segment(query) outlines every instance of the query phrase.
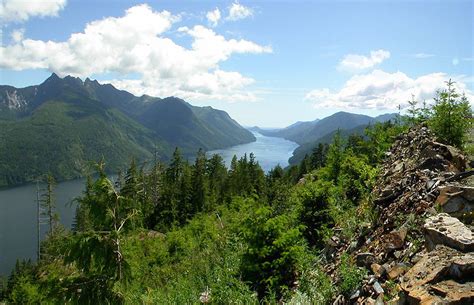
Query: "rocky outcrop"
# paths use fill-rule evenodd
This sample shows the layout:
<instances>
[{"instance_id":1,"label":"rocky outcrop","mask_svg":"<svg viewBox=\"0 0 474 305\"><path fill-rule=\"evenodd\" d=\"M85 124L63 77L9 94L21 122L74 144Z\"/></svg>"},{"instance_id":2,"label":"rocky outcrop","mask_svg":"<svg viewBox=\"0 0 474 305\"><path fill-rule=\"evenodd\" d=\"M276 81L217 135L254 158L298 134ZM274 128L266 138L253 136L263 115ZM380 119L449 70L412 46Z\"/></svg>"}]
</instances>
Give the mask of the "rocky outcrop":
<instances>
[{"instance_id":1,"label":"rocky outcrop","mask_svg":"<svg viewBox=\"0 0 474 305\"><path fill-rule=\"evenodd\" d=\"M391 150L386 153L386 158L374 191L374 205L378 212L378 217L368 234L359 236L358 241L349 241L345 247L340 240L330 256L336 261L340 252L351 252L358 265L366 268L370 271L355 297L350 299L344 304L474 304L474 233L469 225L474 219L474 172L468 169L468 159L456 148L439 143L427 127L421 126L413 129L397 138ZM332 274L337 268L333 266L327 268L327 273ZM386 295L390 290L393 299L387 303ZM399 291L398 296L393 298L393 291Z\"/></svg>"},{"instance_id":2,"label":"rocky outcrop","mask_svg":"<svg viewBox=\"0 0 474 305\"><path fill-rule=\"evenodd\" d=\"M469 228L456 218L452 217L445 213L442 213L435 216L429 217L424 224L426 245L428 250L433 250L436 245L445 245L464 252L474 251L474 232L469 229Z\"/></svg>"},{"instance_id":3,"label":"rocky outcrop","mask_svg":"<svg viewBox=\"0 0 474 305\"><path fill-rule=\"evenodd\" d=\"M449 184L439 188L440 193L436 201L436 205L440 206L443 211L450 214L463 217L465 214L474 212L474 187L465 185L457 184Z\"/></svg>"},{"instance_id":4,"label":"rocky outcrop","mask_svg":"<svg viewBox=\"0 0 474 305\"><path fill-rule=\"evenodd\" d=\"M405 295L407 304L474 304L474 284L473 280L474 272L474 253L463 253L445 246L438 246L427 254L412 268L405 274L402 280L401 288Z\"/></svg>"}]
</instances>

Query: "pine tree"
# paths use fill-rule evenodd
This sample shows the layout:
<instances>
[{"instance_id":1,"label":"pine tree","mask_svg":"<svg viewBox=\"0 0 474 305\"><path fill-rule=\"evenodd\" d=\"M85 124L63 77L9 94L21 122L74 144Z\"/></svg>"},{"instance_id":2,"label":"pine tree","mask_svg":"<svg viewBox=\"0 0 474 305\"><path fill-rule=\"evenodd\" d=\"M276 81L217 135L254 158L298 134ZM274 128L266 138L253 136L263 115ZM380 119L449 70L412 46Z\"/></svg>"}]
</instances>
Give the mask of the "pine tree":
<instances>
[{"instance_id":1,"label":"pine tree","mask_svg":"<svg viewBox=\"0 0 474 305\"><path fill-rule=\"evenodd\" d=\"M40 203L41 208L42 212L41 215L42 219L47 221L49 231L49 234L53 234L56 229L59 222L59 216L56 210L56 203L54 194L54 190L56 183L54 178L50 173L46 177L46 186L41 196Z\"/></svg>"},{"instance_id":2,"label":"pine tree","mask_svg":"<svg viewBox=\"0 0 474 305\"><path fill-rule=\"evenodd\" d=\"M412 97L411 100L408 101L409 107L407 111L408 115L407 120L408 124L412 126L417 124L419 122L420 114L421 116L420 109L416 106L418 105L418 101L415 100L415 97L412 93Z\"/></svg>"},{"instance_id":3,"label":"pine tree","mask_svg":"<svg viewBox=\"0 0 474 305\"><path fill-rule=\"evenodd\" d=\"M212 209L219 203L223 201L225 197L225 193L227 192L225 183L228 175L223 158L219 154L214 154L207 162L207 176L209 180L209 208Z\"/></svg>"},{"instance_id":4,"label":"pine tree","mask_svg":"<svg viewBox=\"0 0 474 305\"><path fill-rule=\"evenodd\" d=\"M340 172L341 164L343 157L344 145L340 130L338 130L335 135L332 143L329 147L327 155L326 167L329 171L329 180L336 181L339 176Z\"/></svg>"},{"instance_id":5,"label":"pine tree","mask_svg":"<svg viewBox=\"0 0 474 305\"><path fill-rule=\"evenodd\" d=\"M76 277L68 288L68 297L76 303L91 303L101 304L108 303L119 304L123 303L122 297L113 291L113 287L116 282L125 281L130 277L130 269L122 253L122 235L131 229L131 223L138 212L136 209L128 209L127 198L116 189L113 182L106 176L103 163L97 165L98 177L89 187L84 196L77 199L80 208L87 212L87 217L90 223L90 228L86 231L77 231L70 239L66 254L64 259L66 264L74 263L81 272L81 276Z\"/></svg>"},{"instance_id":6,"label":"pine tree","mask_svg":"<svg viewBox=\"0 0 474 305\"><path fill-rule=\"evenodd\" d=\"M191 201L193 206L192 209L192 214L200 212L204 210L206 206L208 197L208 181L206 173L206 162L207 162L205 154L203 150L199 148L196 158L195 163L192 170L192 190Z\"/></svg>"},{"instance_id":7,"label":"pine tree","mask_svg":"<svg viewBox=\"0 0 474 305\"><path fill-rule=\"evenodd\" d=\"M186 221L190 219L195 212L193 205L192 198L193 193L192 176L192 169L187 161L183 163L183 167L182 174L179 180L177 201L177 205L175 206L173 211L173 215L175 222L180 225L185 225Z\"/></svg>"},{"instance_id":8,"label":"pine tree","mask_svg":"<svg viewBox=\"0 0 474 305\"><path fill-rule=\"evenodd\" d=\"M448 144L456 146L461 148L465 141L465 136L471 125L472 111L468 100L464 93L462 96L457 93L454 86L454 82L450 80L446 82L447 84L447 89L442 91L438 91L433 108L433 113L429 123L430 126L440 140Z\"/></svg>"},{"instance_id":9,"label":"pine tree","mask_svg":"<svg viewBox=\"0 0 474 305\"><path fill-rule=\"evenodd\" d=\"M254 153L250 153L249 158L248 167L249 175L251 186L251 190L250 190L252 194L261 195L264 193L265 189L265 176L264 172L257 161L256 160Z\"/></svg>"},{"instance_id":10,"label":"pine tree","mask_svg":"<svg viewBox=\"0 0 474 305\"><path fill-rule=\"evenodd\" d=\"M310 159L310 168L312 169L316 169L320 168L324 166L326 162L326 157L328 146L322 143L318 143L318 144L314 149L313 147L312 153Z\"/></svg>"}]
</instances>

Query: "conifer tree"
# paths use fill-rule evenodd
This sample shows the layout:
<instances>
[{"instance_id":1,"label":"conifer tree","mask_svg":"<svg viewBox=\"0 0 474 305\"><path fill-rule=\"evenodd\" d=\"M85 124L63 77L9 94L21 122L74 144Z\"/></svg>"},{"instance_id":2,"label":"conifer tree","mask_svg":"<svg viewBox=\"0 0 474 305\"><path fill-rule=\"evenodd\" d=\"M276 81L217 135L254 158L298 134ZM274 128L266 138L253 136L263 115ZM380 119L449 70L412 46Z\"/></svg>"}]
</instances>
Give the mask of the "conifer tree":
<instances>
[{"instance_id":1,"label":"conifer tree","mask_svg":"<svg viewBox=\"0 0 474 305\"><path fill-rule=\"evenodd\" d=\"M327 166L329 176L329 180L336 182L338 177L340 173L341 163L343 159L343 155L344 145L340 130L338 130L335 135L332 143L329 147L327 155L327 163L326 168Z\"/></svg>"},{"instance_id":2,"label":"conifer tree","mask_svg":"<svg viewBox=\"0 0 474 305\"><path fill-rule=\"evenodd\" d=\"M312 169L316 169L320 168L324 166L326 162L327 147L328 146L322 143L318 143L318 144L314 149L313 147L312 153L310 159L310 168Z\"/></svg>"},{"instance_id":3,"label":"conifer tree","mask_svg":"<svg viewBox=\"0 0 474 305\"><path fill-rule=\"evenodd\" d=\"M199 148L196 158L195 162L193 166L192 181L192 190L191 201L193 206L192 209L192 214L200 212L207 208L208 192L209 191L208 180L206 172L206 156L203 150Z\"/></svg>"},{"instance_id":4,"label":"conifer tree","mask_svg":"<svg viewBox=\"0 0 474 305\"><path fill-rule=\"evenodd\" d=\"M58 224L59 220L59 216L56 210L56 202L54 194L54 190L56 183L54 178L50 173L46 177L46 186L41 196L40 203L41 208L42 212L41 215L42 219L47 221L49 232L49 234L53 234Z\"/></svg>"},{"instance_id":5,"label":"conifer tree","mask_svg":"<svg viewBox=\"0 0 474 305\"><path fill-rule=\"evenodd\" d=\"M430 126L440 140L448 144L456 146L461 148L465 141L465 136L471 125L472 111L468 100L465 94L461 95L457 92L454 86L455 83L451 79L445 83L447 83L447 89L442 91L438 91L433 108L433 113L429 123Z\"/></svg>"},{"instance_id":6,"label":"conifer tree","mask_svg":"<svg viewBox=\"0 0 474 305\"><path fill-rule=\"evenodd\" d=\"M212 209L219 203L223 201L226 190L225 187L225 183L227 179L227 170L225 166L223 158L219 154L214 154L207 162L207 176L209 180L209 208Z\"/></svg>"}]
</instances>

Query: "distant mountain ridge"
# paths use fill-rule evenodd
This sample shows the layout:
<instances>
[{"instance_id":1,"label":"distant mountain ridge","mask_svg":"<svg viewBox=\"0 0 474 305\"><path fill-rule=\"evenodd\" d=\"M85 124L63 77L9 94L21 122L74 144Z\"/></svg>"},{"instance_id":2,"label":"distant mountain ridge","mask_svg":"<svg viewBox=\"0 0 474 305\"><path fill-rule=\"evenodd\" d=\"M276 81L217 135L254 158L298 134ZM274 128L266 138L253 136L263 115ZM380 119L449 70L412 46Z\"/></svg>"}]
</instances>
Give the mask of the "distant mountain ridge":
<instances>
[{"instance_id":1,"label":"distant mountain ridge","mask_svg":"<svg viewBox=\"0 0 474 305\"><path fill-rule=\"evenodd\" d=\"M372 117L365 115L350 113L341 111L322 119L318 119L314 121L306 122L298 122L284 128L276 130L261 130L263 135L281 137L295 142L301 145L307 143L314 142L328 134L338 129L345 130L352 129L358 126L372 124L377 122L381 122L389 120L395 117L397 114L386 114L376 117Z\"/></svg>"},{"instance_id":2,"label":"distant mountain ridge","mask_svg":"<svg viewBox=\"0 0 474 305\"><path fill-rule=\"evenodd\" d=\"M81 176L89 161L96 161L103 157L108 164L108 169L114 170L128 163L132 157L141 160L148 158L156 151L161 159L167 160L175 147L180 147L185 156L193 156L198 149L212 150L255 141L253 134L241 126L225 112L208 107L196 107L176 97L158 98L145 95L138 97L126 91L117 89L109 84L101 84L88 78L84 81L78 78L68 76L61 78L54 73L40 85L18 88L4 85L0 86L0 144L0 185L10 185L32 181L37 176L51 171L58 179L68 179Z\"/></svg>"},{"instance_id":3,"label":"distant mountain ridge","mask_svg":"<svg viewBox=\"0 0 474 305\"><path fill-rule=\"evenodd\" d=\"M383 122L395 119L397 114L393 113L389 113L373 117L345 112L338 112L325 118L307 122L297 122L284 128L278 129L262 129L254 126L254 130L264 135L268 136L281 137L301 145L295 149L292 156L289 160L290 165L297 165L303 160L306 154L310 154L314 148L320 143L331 143L335 133L339 130L343 137L347 137L351 134L356 134L363 135L365 129L369 124L373 124L377 122Z\"/></svg>"}]
</instances>

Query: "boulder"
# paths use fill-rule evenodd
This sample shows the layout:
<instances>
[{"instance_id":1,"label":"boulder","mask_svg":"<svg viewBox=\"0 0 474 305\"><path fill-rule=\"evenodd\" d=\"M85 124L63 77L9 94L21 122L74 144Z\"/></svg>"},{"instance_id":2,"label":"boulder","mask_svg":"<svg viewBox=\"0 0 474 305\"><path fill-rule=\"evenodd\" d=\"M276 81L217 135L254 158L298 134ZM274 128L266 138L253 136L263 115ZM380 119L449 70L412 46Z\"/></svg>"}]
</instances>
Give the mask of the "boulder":
<instances>
[{"instance_id":1,"label":"boulder","mask_svg":"<svg viewBox=\"0 0 474 305\"><path fill-rule=\"evenodd\" d=\"M437 197L436 204L442 208L443 212L455 215L460 215L465 213L469 213L474 211L474 187L470 186L462 185L448 185L439 188L440 192L439 196Z\"/></svg>"},{"instance_id":2,"label":"boulder","mask_svg":"<svg viewBox=\"0 0 474 305\"><path fill-rule=\"evenodd\" d=\"M363 252L365 253L358 253L356 256L356 264L358 265L356 266L369 268L371 265L372 264L376 262L376 258L374 254L367 252Z\"/></svg>"},{"instance_id":3,"label":"boulder","mask_svg":"<svg viewBox=\"0 0 474 305\"><path fill-rule=\"evenodd\" d=\"M410 269L410 268L407 264L403 263L399 263L394 266L388 271L388 278L391 280L393 280L397 278L401 275L402 275Z\"/></svg>"},{"instance_id":4,"label":"boulder","mask_svg":"<svg viewBox=\"0 0 474 305\"><path fill-rule=\"evenodd\" d=\"M384 237L384 246L386 250L386 251L390 252L390 251L402 248L404 244L406 236L408 232L407 228L403 227L402 226L399 230L393 231L388 234Z\"/></svg>"},{"instance_id":5,"label":"boulder","mask_svg":"<svg viewBox=\"0 0 474 305\"><path fill-rule=\"evenodd\" d=\"M371 271L378 277L381 277L385 275L386 273L386 269L382 266L376 263L372 263L370 267Z\"/></svg>"},{"instance_id":6,"label":"boulder","mask_svg":"<svg viewBox=\"0 0 474 305\"><path fill-rule=\"evenodd\" d=\"M438 245L434 250L428 253L404 275L400 286L406 297L409 304L473 304L474 300L474 284L472 277L474 273L474 253L464 253L448 247Z\"/></svg>"},{"instance_id":7,"label":"boulder","mask_svg":"<svg viewBox=\"0 0 474 305\"><path fill-rule=\"evenodd\" d=\"M432 250L437 245L445 245L464 252L470 251L474 251L474 232L456 218L452 217L445 213L440 214L427 218L424 225L425 239L428 250Z\"/></svg>"}]
</instances>

